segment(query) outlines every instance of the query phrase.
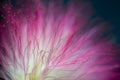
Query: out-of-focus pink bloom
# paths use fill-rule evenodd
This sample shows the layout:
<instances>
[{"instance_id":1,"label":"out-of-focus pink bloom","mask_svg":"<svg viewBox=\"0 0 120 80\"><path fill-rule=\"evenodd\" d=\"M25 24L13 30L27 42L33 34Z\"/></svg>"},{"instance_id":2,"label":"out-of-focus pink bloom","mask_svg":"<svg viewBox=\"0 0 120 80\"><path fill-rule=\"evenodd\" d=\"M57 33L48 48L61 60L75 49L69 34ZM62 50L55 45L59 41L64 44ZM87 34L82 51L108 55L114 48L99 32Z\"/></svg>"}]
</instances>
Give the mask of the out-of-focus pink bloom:
<instances>
[{"instance_id":1,"label":"out-of-focus pink bloom","mask_svg":"<svg viewBox=\"0 0 120 80\"><path fill-rule=\"evenodd\" d=\"M5 5L4 4L3 9L5 20L4 24L0 24L0 64L2 65L3 69L0 70L1 77L2 77L6 80L112 80L112 78L117 77L117 75L113 70L120 67L120 66L117 61L116 57L118 52L115 46L112 42L110 38L104 37L104 33L106 29L107 24L103 23L105 22L100 22L100 19L92 19L91 17L93 13L88 2L80 2L79 7L77 5L79 4L75 4L71 2L70 2L67 7L62 7L64 6L60 5L61 1L60 2L54 1L56 2L49 2L48 6L46 6L42 2L38 2L38 0L31 0L32 1L28 0L24 4L20 3L22 5L17 8L10 5Z\"/></svg>"}]
</instances>

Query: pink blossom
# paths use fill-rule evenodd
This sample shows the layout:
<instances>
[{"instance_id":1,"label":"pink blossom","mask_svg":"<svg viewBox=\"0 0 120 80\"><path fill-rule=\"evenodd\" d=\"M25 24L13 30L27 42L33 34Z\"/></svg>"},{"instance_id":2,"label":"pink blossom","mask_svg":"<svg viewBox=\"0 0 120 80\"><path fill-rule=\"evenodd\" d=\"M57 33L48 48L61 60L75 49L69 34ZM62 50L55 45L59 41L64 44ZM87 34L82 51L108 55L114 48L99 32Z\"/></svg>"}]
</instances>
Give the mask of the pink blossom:
<instances>
[{"instance_id":1,"label":"pink blossom","mask_svg":"<svg viewBox=\"0 0 120 80\"><path fill-rule=\"evenodd\" d=\"M113 77L117 79L118 75L114 70L120 67L117 56L118 54L118 50L116 46L113 42L111 38L103 35L107 30L108 24L102 21L101 19L91 17L94 13L89 3L90 2L84 2L82 1L77 4L71 1L66 7L62 5L62 1L58 0L59 2L53 0L46 5L42 1L36 0L27 0L22 4L22 0L18 3L22 5L16 5L17 7L7 4L3 5L2 10L4 14L4 18L5 22L0 24L0 64L2 65L2 69L0 71L0 76L6 80L112 80Z\"/></svg>"}]
</instances>

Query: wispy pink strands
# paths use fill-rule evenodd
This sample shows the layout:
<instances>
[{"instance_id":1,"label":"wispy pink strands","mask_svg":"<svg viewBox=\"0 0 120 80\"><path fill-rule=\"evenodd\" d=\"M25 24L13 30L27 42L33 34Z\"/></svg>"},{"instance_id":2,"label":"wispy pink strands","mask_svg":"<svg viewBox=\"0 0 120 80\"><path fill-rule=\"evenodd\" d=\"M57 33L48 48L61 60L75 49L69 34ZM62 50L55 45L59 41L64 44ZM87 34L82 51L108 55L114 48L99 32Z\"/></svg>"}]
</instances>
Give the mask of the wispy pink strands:
<instances>
[{"instance_id":1,"label":"wispy pink strands","mask_svg":"<svg viewBox=\"0 0 120 80\"><path fill-rule=\"evenodd\" d=\"M118 74L114 73L113 69L119 68L120 66L117 61L118 61L116 57L118 52L117 48L116 47L112 42L111 38L104 37L103 33L105 32L107 24L103 22L99 23L101 24L93 25L98 21L100 21L100 19L90 19L93 13L88 2L85 2L81 1L79 5L80 9L78 8L77 4L70 2L67 7L64 10L61 4L60 5L61 1L57 2L53 0L53 2L49 2L48 8L41 2L43 1L33 0L26 0L26 3L23 4L17 8L16 8L11 5L4 5L3 8L5 22L4 24L0 24L0 64L1 64L3 68L0 72L1 76L0 77L4 78L6 80L62 80L112 80L112 78L117 76Z\"/></svg>"}]
</instances>

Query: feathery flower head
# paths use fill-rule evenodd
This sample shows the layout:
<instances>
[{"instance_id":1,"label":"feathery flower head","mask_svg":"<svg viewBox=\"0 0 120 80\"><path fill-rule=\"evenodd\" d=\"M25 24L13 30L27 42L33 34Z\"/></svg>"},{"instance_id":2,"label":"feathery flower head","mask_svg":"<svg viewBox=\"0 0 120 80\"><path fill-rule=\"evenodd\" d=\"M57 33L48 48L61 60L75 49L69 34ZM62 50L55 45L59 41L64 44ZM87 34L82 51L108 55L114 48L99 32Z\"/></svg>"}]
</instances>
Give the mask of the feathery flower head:
<instances>
[{"instance_id":1,"label":"feathery flower head","mask_svg":"<svg viewBox=\"0 0 120 80\"><path fill-rule=\"evenodd\" d=\"M59 0L58 1L50 0L49 2L45 2L42 0L22 0L20 1L14 2L13 6L8 4L3 6L2 10L4 14L4 24L0 23L0 63L4 69L0 70L1 77L7 80L110 80L114 77L116 77L116 72L115 74L113 70L120 67L117 61L116 57L118 52L115 46L110 39L105 36L105 32L107 24L98 19L93 16L93 12L88 2L81 1L79 5L72 1L65 5L61 5L64 3Z\"/></svg>"}]
</instances>

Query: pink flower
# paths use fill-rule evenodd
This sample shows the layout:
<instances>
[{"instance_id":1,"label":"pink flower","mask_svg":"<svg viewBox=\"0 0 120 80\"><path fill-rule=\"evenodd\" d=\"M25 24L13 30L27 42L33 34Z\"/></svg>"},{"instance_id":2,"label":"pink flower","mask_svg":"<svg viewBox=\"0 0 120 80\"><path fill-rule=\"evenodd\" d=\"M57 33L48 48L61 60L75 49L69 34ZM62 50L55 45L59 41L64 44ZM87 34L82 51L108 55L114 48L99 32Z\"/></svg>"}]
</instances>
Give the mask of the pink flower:
<instances>
[{"instance_id":1,"label":"pink flower","mask_svg":"<svg viewBox=\"0 0 120 80\"><path fill-rule=\"evenodd\" d=\"M61 3L62 1L56 2L58 1L49 2L47 6L46 5L42 3L42 1L38 2L37 0L26 0L24 4L20 1L18 3L22 5L16 5L16 8L11 5L4 5L2 9L4 13L4 19L5 21L3 25L1 22L0 29L0 65L1 63L3 69L0 70L1 77L5 79L6 80L110 80L113 78L117 77L117 73L114 72L115 69L120 67L118 63L118 59L116 58L118 51L117 47L113 44L111 39L106 36L104 36L104 32L106 31L107 24L99 21L101 20L96 18L94 19L91 17L93 13L93 12L88 2L83 2L81 1L79 5L74 3L70 2L67 7L63 7Z\"/></svg>"}]
</instances>

